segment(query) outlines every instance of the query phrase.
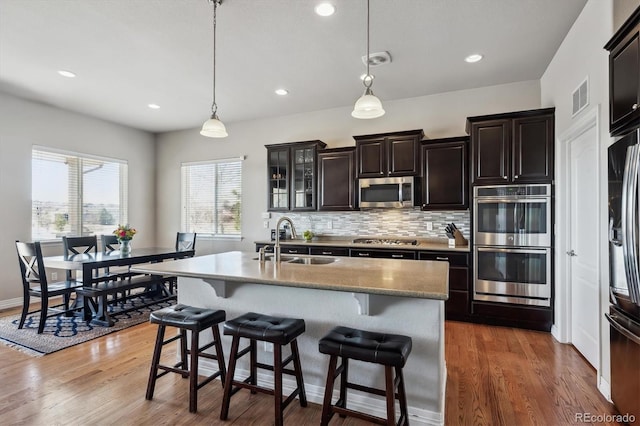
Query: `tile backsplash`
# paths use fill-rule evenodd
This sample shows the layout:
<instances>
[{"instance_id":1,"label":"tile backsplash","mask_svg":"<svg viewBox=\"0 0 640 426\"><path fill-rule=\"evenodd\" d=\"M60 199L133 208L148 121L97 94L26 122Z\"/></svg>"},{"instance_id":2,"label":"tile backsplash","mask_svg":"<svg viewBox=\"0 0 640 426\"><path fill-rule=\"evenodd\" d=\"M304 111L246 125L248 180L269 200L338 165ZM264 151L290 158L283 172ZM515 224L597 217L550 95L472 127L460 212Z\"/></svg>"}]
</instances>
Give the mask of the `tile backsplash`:
<instances>
[{"instance_id":1,"label":"tile backsplash","mask_svg":"<svg viewBox=\"0 0 640 426\"><path fill-rule=\"evenodd\" d=\"M273 213L269 223L270 228L274 229L278 219L282 216L288 216L293 222L296 230L299 234L308 229L317 235L332 236L384 236L430 238L446 238L444 229L447 224L453 222L467 239L469 238L470 226L470 218L469 211L422 211L418 208L411 209L370 209L358 211L332 212L299 212ZM432 230L427 230L429 221L432 225Z\"/></svg>"}]
</instances>

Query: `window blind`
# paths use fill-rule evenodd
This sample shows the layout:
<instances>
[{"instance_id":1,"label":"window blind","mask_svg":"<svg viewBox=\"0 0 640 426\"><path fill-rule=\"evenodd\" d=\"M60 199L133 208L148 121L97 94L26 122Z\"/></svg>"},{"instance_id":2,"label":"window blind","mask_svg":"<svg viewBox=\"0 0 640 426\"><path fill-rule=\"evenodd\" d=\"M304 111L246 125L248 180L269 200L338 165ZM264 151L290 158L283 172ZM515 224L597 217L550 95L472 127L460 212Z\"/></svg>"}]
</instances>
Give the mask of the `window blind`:
<instances>
[{"instance_id":1,"label":"window blind","mask_svg":"<svg viewBox=\"0 0 640 426\"><path fill-rule=\"evenodd\" d=\"M32 153L32 240L48 240L57 239L63 236L71 236L111 234L117 224L127 222L127 163L123 161L38 148L33 148Z\"/></svg>"},{"instance_id":2,"label":"window blind","mask_svg":"<svg viewBox=\"0 0 640 426\"><path fill-rule=\"evenodd\" d=\"M186 163L182 165L182 229L185 232L196 232L203 235L218 236L241 236L242 161L237 159L230 160L219 160L208 162Z\"/></svg>"}]
</instances>

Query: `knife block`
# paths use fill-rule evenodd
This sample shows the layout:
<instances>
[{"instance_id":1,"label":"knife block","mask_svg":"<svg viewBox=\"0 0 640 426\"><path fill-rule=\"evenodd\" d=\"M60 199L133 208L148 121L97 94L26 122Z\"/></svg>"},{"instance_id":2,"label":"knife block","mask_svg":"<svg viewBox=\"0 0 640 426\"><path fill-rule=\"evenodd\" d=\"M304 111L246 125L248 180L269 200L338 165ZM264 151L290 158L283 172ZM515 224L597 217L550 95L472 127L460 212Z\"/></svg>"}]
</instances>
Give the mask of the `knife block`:
<instances>
[{"instance_id":1,"label":"knife block","mask_svg":"<svg viewBox=\"0 0 640 426\"><path fill-rule=\"evenodd\" d=\"M464 237L460 231L456 229L453 234L455 238L449 238L449 247L451 248L467 246L468 244L468 240Z\"/></svg>"}]
</instances>

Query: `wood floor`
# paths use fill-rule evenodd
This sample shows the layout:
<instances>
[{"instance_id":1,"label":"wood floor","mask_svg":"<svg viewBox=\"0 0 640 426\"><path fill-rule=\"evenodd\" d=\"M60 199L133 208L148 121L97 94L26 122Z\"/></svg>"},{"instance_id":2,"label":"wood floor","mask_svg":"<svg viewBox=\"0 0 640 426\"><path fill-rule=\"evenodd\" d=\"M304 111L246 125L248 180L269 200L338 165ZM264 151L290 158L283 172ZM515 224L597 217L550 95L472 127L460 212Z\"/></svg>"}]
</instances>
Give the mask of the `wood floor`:
<instances>
[{"instance_id":1,"label":"wood floor","mask_svg":"<svg viewBox=\"0 0 640 426\"><path fill-rule=\"evenodd\" d=\"M218 420L222 392L217 383L205 386L200 392L198 414L188 413L187 382L174 374L159 379L153 401L146 401L144 397L156 327L146 323L55 353L37 358L29 356L0 344L0 418L2 424L47 425L195 425L272 425L272 397L243 391L232 398L229 421ZM446 322L446 355L448 371L445 424L450 425L560 425L577 424L576 413L615 414L615 409L596 390L596 373L571 346L559 344L547 333L453 322ZM289 425L318 425L320 417L320 406L311 404L305 409L294 403L285 411L285 423ZM335 416L330 425L366 425L366 422Z\"/></svg>"}]
</instances>

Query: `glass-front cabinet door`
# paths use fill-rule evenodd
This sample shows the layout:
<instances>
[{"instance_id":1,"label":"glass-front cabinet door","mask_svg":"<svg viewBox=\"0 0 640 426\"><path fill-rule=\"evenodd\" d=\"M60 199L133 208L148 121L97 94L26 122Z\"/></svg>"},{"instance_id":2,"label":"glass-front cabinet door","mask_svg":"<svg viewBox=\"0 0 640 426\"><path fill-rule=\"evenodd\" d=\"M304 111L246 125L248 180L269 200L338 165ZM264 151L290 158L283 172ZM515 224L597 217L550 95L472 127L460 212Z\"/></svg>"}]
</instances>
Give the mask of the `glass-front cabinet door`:
<instances>
[{"instance_id":1,"label":"glass-front cabinet door","mask_svg":"<svg viewBox=\"0 0 640 426\"><path fill-rule=\"evenodd\" d=\"M267 145L268 171L268 211L316 210L317 200L317 151L326 147L324 142L316 140L310 141L296 142L272 145Z\"/></svg>"},{"instance_id":2,"label":"glass-front cabinet door","mask_svg":"<svg viewBox=\"0 0 640 426\"><path fill-rule=\"evenodd\" d=\"M291 210L315 210L316 162L316 148L314 144L313 146L305 146L297 148L292 148L293 168L293 175L292 179L293 193Z\"/></svg>"},{"instance_id":3,"label":"glass-front cabinet door","mask_svg":"<svg viewBox=\"0 0 640 426\"><path fill-rule=\"evenodd\" d=\"M281 148L270 148L268 152L268 183L269 181L268 206L269 210L276 211L285 211L289 210L289 189L288 185L289 171L289 147Z\"/></svg>"}]
</instances>

